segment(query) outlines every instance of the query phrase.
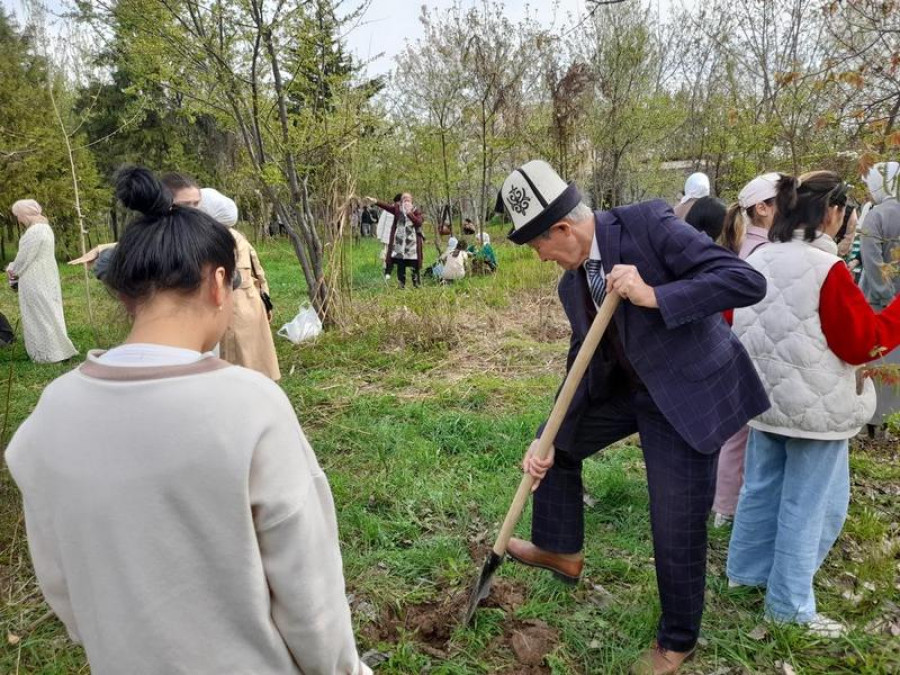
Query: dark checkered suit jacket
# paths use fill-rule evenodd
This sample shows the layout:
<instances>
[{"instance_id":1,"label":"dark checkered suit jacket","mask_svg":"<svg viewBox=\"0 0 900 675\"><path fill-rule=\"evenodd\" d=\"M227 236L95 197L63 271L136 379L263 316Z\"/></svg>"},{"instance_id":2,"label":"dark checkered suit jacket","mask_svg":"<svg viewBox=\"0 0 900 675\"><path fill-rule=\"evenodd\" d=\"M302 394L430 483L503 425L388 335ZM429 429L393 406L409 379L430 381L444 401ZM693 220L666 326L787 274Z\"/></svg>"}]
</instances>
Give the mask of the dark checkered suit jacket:
<instances>
[{"instance_id":1,"label":"dark checkered suit jacket","mask_svg":"<svg viewBox=\"0 0 900 675\"><path fill-rule=\"evenodd\" d=\"M623 301L615 314L615 324L627 357L660 410L685 441L702 453L713 453L750 419L769 408L769 401L747 353L721 316L722 310L752 305L765 297L766 281L758 271L678 218L664 201L656 200L595 213L596 236L605 273L618 263L635 265L644 281L655 288L659 309L645 309ZM558 447L567 448L583 411L589 406L601 402L622 389L615 380L621 376L608 345L602 344L577 392L556 440ZM581 271L566 272L557 289L573 330L567 367L571 365L596 313Z\"/></svg>"}]
</instances>

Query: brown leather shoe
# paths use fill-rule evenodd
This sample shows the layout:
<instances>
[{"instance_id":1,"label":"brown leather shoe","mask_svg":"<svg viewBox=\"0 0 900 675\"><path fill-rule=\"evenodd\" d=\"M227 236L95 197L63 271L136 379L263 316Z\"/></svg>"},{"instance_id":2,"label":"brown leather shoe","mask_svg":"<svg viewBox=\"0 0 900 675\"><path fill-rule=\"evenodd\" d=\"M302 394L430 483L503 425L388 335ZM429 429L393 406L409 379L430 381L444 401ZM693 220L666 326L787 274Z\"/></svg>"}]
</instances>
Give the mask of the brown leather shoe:
<instances>
[{"instance_id":1,"label":"brown leather shoe","mask_svg":"<svg viewBox=\"0 0 900 675\"><path fill-rule=\"evenodd\" d=\"M636 663L631 668L631 675L668 675L676 673L682 664L692 656L695 651L679 652L664 649L654 642L653 646L642 654Z\"/></svg>"},{"instance_id":2,"label":"brown leather shoe","mask_svg":"<svg viewBox=\"0 0 900 675\"><path fill-rule=\"evenodd\" d=\"M567 555L553 553L539 548L530 542L519 539L511 538L507 546L507 554L514 560L522 564L551 571L556 577L567 584L574 585L578 583L584 564L584 557L580 553L574 558Z\"/></svg>"}]
</instances>

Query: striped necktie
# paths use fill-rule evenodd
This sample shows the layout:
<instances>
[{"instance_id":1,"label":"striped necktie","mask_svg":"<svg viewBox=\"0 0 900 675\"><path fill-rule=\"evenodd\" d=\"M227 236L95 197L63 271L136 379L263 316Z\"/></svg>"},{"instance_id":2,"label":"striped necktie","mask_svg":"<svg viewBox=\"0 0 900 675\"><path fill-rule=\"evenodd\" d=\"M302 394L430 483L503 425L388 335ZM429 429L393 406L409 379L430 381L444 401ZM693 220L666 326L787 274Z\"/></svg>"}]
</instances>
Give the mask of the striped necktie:
<instances>
[{"instance_id":1,"label":"striped necktie","mask_svg":"<svg viewBox=\"0 0 900 675\"><path fill-rule=\"evenodd\" d=\"M605 278L601 260L597 259L587 259L584 264L589 288L592 298L596 305L602 304L605 294Z\"/></svg>"}]
</instances>

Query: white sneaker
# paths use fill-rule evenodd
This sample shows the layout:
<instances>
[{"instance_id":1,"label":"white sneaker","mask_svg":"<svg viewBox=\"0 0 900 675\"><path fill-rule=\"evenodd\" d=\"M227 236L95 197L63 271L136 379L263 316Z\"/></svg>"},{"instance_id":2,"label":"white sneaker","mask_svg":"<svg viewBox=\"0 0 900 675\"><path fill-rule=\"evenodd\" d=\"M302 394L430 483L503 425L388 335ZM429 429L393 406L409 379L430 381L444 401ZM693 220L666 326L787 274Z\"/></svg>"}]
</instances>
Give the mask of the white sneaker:
<instances>
[{"instance_id":1,"label":"white sneaker","mask_svg":"<svg viewBox=\"0 0 900 675\"><path fill-rule=\"evenodd\" d=\"M733 516L729 516L724 514L719 513L715 513L714 517L713 526L715 528L721 528L729 526L733 523Z\"/></svg>"},{"instance_id":2,"label":"white sneaker","mask_svg":"<svg viewBox=\"0 0 900 675\"><path fill-rule=\"evenodd\" d=\"M844 636L848 631L847 627L839 621L830 618L817 612L809 621L803 623L782 620L766 615L766 620L777 625L788 625L796 623L804 628L811 634L818 637L827 638L838 638Z\"/></svg>"},{"instance_id":3,"label":"white sneaker","mask_svg":"<svg viewBox=\"0 0 900 675\"><path fill-rule=\"evenodd\" d=\"M810 621L804 624L808 632L816 636L826 638L838 638L847 634L848 630L845 624L818 613Z\"/></svg>"}]
</instances>

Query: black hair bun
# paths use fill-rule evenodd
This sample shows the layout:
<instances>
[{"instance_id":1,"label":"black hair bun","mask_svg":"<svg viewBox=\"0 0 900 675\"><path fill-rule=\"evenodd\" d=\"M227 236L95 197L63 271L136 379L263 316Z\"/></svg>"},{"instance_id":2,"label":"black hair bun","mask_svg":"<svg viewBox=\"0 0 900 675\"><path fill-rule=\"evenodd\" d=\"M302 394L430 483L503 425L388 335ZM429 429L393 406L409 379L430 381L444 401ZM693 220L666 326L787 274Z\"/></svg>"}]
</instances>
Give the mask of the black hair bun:
<instances>
[{"instance_id":1,"label":"black hair bun","mask_svg":"<svg viewBox=\"0 0 900 675\"><path fill-rule=\"evenodd\" d=\"M786 214L795 208L797 204L799 181L797 177L786 174L780 174L780 178L777 185L776 206L780 213Z\"/></svg>"},{"instance_id":2,"label":"black hair bun","mask_svg":"<svg viewBox=\"0 0 900 675\"><path fill-rule=\"evenodd\" d=\"M126 167L119 170L116 176L116 196L127 208L149 216L157 216L166 214L172 207L172 195L150 170L143 167Z\"/></svg>"}]
</instances>

